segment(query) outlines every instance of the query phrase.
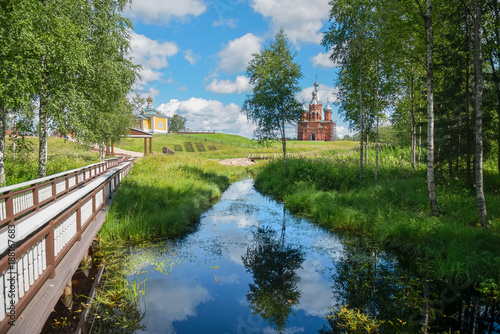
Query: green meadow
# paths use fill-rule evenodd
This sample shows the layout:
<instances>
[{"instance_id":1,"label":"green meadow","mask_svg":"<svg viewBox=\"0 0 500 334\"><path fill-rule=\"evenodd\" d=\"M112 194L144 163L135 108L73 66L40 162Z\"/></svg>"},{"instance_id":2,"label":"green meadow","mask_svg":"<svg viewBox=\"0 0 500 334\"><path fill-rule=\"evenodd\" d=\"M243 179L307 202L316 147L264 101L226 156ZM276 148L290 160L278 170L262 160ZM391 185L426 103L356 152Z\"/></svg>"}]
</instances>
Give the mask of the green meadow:
<instances>
[{"instance_id":1,"label":"green meadow","mask_svg":"<svg viewBox=\"0 0 500 334\"><path fill-rule=\"evenodd\" d=\"M13 153L13 142L12 138L7 137L6 143L5 160L6 181L5 186L32 180L38 178L38 151L39 145L38 138L34 137L17 138L16 142L15 155ZM50 175L81 167L94 163L99 162L99 156L98 152L90 150L87 146L57 137L48 137L48 144L47 175Z\"/></svg>"},{"instance_id":2,"label":"green meadow","mask_svg":"<svg viewBox=\"0 0 500 334\"><path fill-rule=\"evenodd\" d=\"M217 133L213 134L180 135L176 134L158 134L153 136L152 143L152 152L162 153L163 147L167 147L175 151L175 155L182 156L192 156L196 155L215 160L235 158L246 158L250 154L258 155L263 154L282 154L282 146L280 142L273 142L269 147L259 146L257 141L251 140L241 136L226 134ZM287 143L287 153L298 155L308 155L321 152L327 150L335 149L350 150L356 146L356 142L346 142L342 141L332 142L315 142L293 141L289 140ZM115 145L117 147L136 152L144 152L144 139L138 138L126 138ZM191 153L186 147L186 143L191 143L193 148Z\"/></svg>"}]
</instances>

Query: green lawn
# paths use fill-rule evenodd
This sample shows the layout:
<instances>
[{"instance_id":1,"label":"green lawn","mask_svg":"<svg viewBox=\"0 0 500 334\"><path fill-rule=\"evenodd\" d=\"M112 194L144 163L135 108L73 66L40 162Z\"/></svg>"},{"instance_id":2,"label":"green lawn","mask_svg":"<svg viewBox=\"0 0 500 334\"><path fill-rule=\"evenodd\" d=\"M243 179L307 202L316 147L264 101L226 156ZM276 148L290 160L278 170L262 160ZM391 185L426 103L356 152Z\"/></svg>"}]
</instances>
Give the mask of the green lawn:
<instances>
[{"instance_id":1,"label":"green lawn","mask_svg":"<svg viewBox=\"0 0 500 334\"><path fill-rule=\"evenodd\" d=\"M267 154L282 153L282 146L280 142L275 142L269 147L262 147L254 146L254 148L244 147L247 145L255 145L256 142L244 137L235 135L215 133L217 134L183 135L172 134L164 135L154 135L152 142L152 152L162 153L163 147L168 147L175 151L175 155L186 156L200 155L210 159L248 158L248 154ZM349 150L356 146L356 142L348 142L342 141L330 142L287 141L287 152L293 155L302 154L320 154L323 152L338 149ZM114 145L117 147L127 150L138 152L144 152L144 139L138 138L127 138ZM191 143L195 152L188 152L186 148L186 143ZM201 143L206 150L202 151L199 150L196 143ZM182 148L182 151L176 150L176 146Z\"/></svg>"}]
</instances>

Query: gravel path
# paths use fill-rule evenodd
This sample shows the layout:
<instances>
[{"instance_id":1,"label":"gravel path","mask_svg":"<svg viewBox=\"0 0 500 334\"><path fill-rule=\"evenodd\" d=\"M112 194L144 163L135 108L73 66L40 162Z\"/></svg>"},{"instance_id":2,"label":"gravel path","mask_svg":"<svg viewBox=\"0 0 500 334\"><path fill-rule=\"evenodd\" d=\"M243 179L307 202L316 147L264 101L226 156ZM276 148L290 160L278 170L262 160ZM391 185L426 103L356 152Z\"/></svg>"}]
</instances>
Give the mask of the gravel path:
<instances>
[{"instance_id":1,"label":"gravel path","mask_svg":"<svg viewBox=\"0 0 500 334\"><path fill-rule=\"evenodd\" d=\"M124 150L116 147L115 146L114 151L115 155L120 155L125 154L134 157L142 157L145 155L142 153L131 151Z\"/></svg>"},{"instance_id":2,"label":"gravel path","mask_svg":"<svg viewBox=\"0 0 500 334\"><path fill-rule=\"evenodd\" d=\"M230 165L245 166L249 166L254 164L258 162L251 161L250 159L244 158L235 158L233 159L227 159L219 161L220 164L225 165Z\"/></svg>"}]
</instances>

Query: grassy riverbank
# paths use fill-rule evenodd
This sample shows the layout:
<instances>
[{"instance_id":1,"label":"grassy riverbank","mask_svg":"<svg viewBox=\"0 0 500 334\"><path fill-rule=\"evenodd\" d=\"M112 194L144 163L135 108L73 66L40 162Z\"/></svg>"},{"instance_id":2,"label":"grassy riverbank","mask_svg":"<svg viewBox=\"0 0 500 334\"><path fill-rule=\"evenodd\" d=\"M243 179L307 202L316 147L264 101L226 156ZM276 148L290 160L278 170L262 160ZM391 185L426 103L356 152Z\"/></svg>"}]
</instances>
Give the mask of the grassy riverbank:
<instances>
[{"instance_id":1,"label":"grassy riverbank","mask_svg":"<svg viewBox=\"0 0 500 334\"><path fill-rule=\"evenodd\" d=\"M492 228L486 232L478 227L478 217L474 190L467 187L460 179L441 176L437 187L438 201L442 215L430 218L425 170L413 171L406 162L406 151L388 148L381 155L381 164L379 168L379 182L374 181L373 160L365 169L364 183L359 181L359 161L355 156L333 151L321 158L308 159L302 158L288 160L288 173L284 172L281 161L271 162L256 175L256 186L264 192L283 200L288 208L293 212L311 219L328 228L370 235L382 244L416 257L421 257L437 278L466 280L470 283L480 281L481 277L500 278L500 201L500 178L496 172L485 173L486 199Z\"/></svg>"},{"instance_id":2,"label":"grassy riverbank","mask_svg":"<svg viewBox=\"0 0 500 334\"><path fill-rule=\"evenodd\" d=\"M141 322L144 315L138 305L138 298L147 288L147 273L137 270L147 263L157 268L167 270L172 263L166 263L164 259L146 258L136 259L134 251L139 248L161 247L161 243L154 243L160 240L184 235L194 227L201 213L213 203L231 183L249 175L248 167L234 166L224 166L216 162L200 157L170 156L158 154L142 158L136 161L131 171L121 184L109 210L106 219L98 235L100 247L100 253L107 268L106 275L106 285L95 298L92 307L99 317L94 326L95 333L121 332L125 328L133 330L145 329Z\"/></svg>"},{"instance_id":3,"label":"grassy riverbank","mask_svg":"<svg viewBox=\"0 0 500 334\"><path fill-rule=\"evenodd\" d=\"M160 155L151 155L137 161L134 165L130 174L124 180L108 213L106 221L99 233L102 242L106 244L118 241L142 241L157 238L164 238L180 236L188 231L198 219L202 211L210 206L213 201L221 196L222 192L234 181L249 175L246 167L224 166L216 162L198 157L187 157Z\"/></svg>"}]
</instances>

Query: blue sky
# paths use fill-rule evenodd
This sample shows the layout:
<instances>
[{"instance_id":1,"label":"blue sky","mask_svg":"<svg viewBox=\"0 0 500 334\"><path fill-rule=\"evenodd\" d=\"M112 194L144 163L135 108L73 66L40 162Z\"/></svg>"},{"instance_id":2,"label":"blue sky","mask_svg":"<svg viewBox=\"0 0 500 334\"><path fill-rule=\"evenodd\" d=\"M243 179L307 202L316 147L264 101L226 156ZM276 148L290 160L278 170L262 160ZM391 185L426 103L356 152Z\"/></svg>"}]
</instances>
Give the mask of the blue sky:
<instances>
[{"instance_id":1,"label":"blue sky","mask_svg":"<svg viewBox=\"0 0 500 334\"><path fill-rule=\"evenodd\" d=\"M316 75L320 84L319 95L325 106L328 99L334 110L333 118L337 123L337 132L340 137L347 133L347 128L333 103L336 99L334 85L336 70L328 57L327 50L321 45L322 33L329 25L329 9L328 0L135 0L123 14L132 20L134 28L131 42L133 62L142 65L141 78L134 90L146 99L149 95L154 99L153 106L166 115L171 117L175 112L187 118L187 127L194 130L211 130L240 135L252 138L254 127L239 110L251 88L244 71L253 53L258 53L282 26L292 44L292 51L297 53L296 60L302 67L303 77L301 84L303 91L297 96L298 100L309 103ZM296 135L296 128L291 128L287 135L292 137Z\"/></svg>"}]
</instances>

